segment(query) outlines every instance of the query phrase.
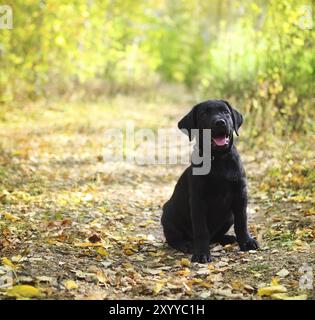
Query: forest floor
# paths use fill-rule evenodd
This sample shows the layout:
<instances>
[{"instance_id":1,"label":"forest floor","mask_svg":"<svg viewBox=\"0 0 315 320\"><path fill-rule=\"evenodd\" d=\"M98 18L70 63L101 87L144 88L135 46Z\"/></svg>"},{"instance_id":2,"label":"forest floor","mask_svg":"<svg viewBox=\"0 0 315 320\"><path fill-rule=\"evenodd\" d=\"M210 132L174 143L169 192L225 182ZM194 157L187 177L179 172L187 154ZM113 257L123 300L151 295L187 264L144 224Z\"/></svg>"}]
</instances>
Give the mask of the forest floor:
<instances>
[{"instance_id":1,"label":"forest floor","mask_svg":"<svg viewBox=\"0 0 315 320\"><path fill-rule=\"evenodd\" d=\"M160 225L161 207L170 196L177 180L185 165L155 165L117 164L109 167L104 165L104 132L106 128L124 128L128 120L133 120L137 128L176 127L177 120L188 110L189 102L167 100L143 101L139 98L119 96L104 102L92 103L56 103L43 107L40 103L18 109L8 109L1 113L0 124L0 299L28 298L41 299L295 299L314 299L314 267L315 231L314 186L315 182L314 151L315 137L291 137L287 140L258 136L249 140L245 122L238 138L238 146L247 172L249 187L249 224L251 232L259 241L261 249L241 254L237 245L214 245L212 249L213 263L205 264L190 263L190 256L172 250L165 243Z\"/></svg>"}]
</instances>

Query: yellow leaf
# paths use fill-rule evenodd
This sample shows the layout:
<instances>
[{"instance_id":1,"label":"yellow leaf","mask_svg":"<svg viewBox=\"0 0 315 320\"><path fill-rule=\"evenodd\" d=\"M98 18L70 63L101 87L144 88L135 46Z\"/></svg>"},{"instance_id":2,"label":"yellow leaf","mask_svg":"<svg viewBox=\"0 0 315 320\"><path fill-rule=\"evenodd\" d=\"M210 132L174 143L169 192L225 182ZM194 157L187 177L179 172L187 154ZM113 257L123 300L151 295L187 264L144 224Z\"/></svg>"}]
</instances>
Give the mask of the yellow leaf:
<instances>
[{"instance_id":1,"label":"yellow leaf","mask_svg":"<svg viewBox=\"0 0 315 320\"><path fill-rule=\"evenodd\" d=\"M307 296L306 294L302 294L297 296L288 296L287 294L283 293L275 293L277 294L272 294L271 297L275 299L284 300L307 300Z\"/></svg>"},{"instance_id":2,"label":"yellow leaf","mask_svg":"<svg viewBox=\"0 0 315 320\"><path fill-rule=\"evenodd\" d=\"M153 290L152 290L155 295L159 293L163 287L165 283L165 281L158 281L153 288Z\"/></svg>"},{"instance_id":3,"label":"yellow leaf","mask_svg":"<svg viewBox=\"0 0 315 320\"><path fill-rule=\"evenodd\" d=\"M100 283L101 283L105 284L107 281L107 279L103 272L100 272L100 271L96 273L96 277Z\"/></svg>"},{"instance_id":4,"label":"yellow leaf","mask_svg":"<svg viewBox=\"0 0 315 320\"><path fill-rule=\"evenodd\" d=\"M193 278L192 281L194 283L201 283L203 280L199 278Z\"/></svg>"},{"instance_id":5,"label":"yellow leaf","mask_svg":"<svg viewBox=\"0 0 315 320\"><path fill-rule=\"evenodd\" d=\"M65 287L69 290L73 290L78 288L78 284L75 281L71 280L65 280L67 281L63 281L65 282L63 283Z\"/></svg>"},{"instance_id":6,"label":"yellow leaf","mask_svg":"<svg viewBox=\"0 0 315 320\"><path fill-rule=\"evenodd\" d=\"M275 286L279 285L279 279L275 277L273 278L272 278L271 282L271 286Z\"/></svg>"},{"instance_id":7,"label":"yellow leaf","mask_svg":"<svg viewBox=\"0 0 315 320\"><path fill-rule=\"evenodd\" d=\"M282 293L287 292L287 290L284 286L280 285L276 285L272 286L259 288L257 293L259 297L260 296L271 296L273 294L278 293Z\"/></svg>"},{"instance_id":8,"label":"yellow leaf","mask_svg":"<svg viewBox=\"0 0 315 320\"><path fill-rule=\"evenodd\" d=\"M108 256L108 253L104 248L100 247L95 251L98 251L96 252L102 256Z\"/></svg>"},{"instance_id":9,"label":"yellow leaf","mask_svg":"<svg viewBox=\"0 0 315 320\"><path fill-rule=\"evenodd\" d=\"M4 213L3 215L5 218L6 219L14 222L19 220L21 219L9 213Z\"/></svg>"},{"instance_id":10,"label":"yellow leaf","mask_svg":"<svg viewBox=\"0 0 315 320\"><path fill-rule=\"evenodd\" d=\"M207 288L211 288L213 285L212 284L205 281L203 281L198 284L201 286Z\"/></svg>"},{"instance_id":11,"label":"yellow leaf","mask_svg":"<svg viewBox=\"0 0 315 320\"><path fill-rule=\"evenodd\" d=\"M304 215L315 215L315 209L312 208L310 209L304 213L306 214Z\"/></svg>"},{"instance_id":12,"label":"yellow leaf","mask_svg":"<svg viewBox=\"0 0 315 320\"><path fill-rule=\"evenodd\" d=\"M177 271L176 274L180 276L188 276L190 274L190 270L187 268L185 268L185 269Z\"/></svg>"},{"instance_id":13,"label":"yellow leaf","mask_svg":"<svg viewBox=\"0 0 315 320\"><path fill-rule=\"evenodd\" d=\"M212 263L208 265L208 269L212 271L215 270L215 267Z\"/></svg>"},{"instance_id":14,"label":"yellow leaf","mask_svg":"<svg viewBox=\"0 0 315 320\"><path fill-rule=\"evenodd\" d=\"M42 295L41 291L39 289L29 285L17 285L7 290L6 294L9 296L13 297L28 298L37 297L41 297Z\"/></svg>"},{"instance_id":15,"label":"yellow leaf","mask_svg":"<svg viewBox=\"0 0 315 320\"><path fill-rule=\"evenodd\" d=\"M123 263L123 267L126 269L133 269L133 265L130 263Z\"/></svg>"},{"instance_id":16,"label":"yellow leaf","mask_svg":"<svg viewBox=\"0 0 315 320\"><path fill-rule=\"evenodd\" d=\"M190 266L190 264L191 264L189 260L185 258L182 258L180 261L180 265L185 266Z\"/></svg>"},{"instance_id":17,"label":"yellow leaf","mask_svg":"<svg viewBox=\"0 0 315 320\"><path fill-rule=\"evenodd\" d=\"M15 268L15 266L11 261L11 260L6 257L3 257L2 260L2 264L5 265L6 265L12 268Z\"/></svg>"},{"instance_id":18,"label":"yellow leaf","mask_svg":"<svg viewBox=\"0 0 315 320\"><path fill-rule=\"evenodd\" d=\"M86 243L76 243L75 246L80 247L103 247L103 244L99 242L94 243L88 242L84 242Z\"/></svg>"},{"instance_id":19,"label":"yellow leaf","mask_svg":"<svg viewBox=\"0 0 315 320\"><path fill-rule=\"evenodd\" d=\"M129 249L128 249L123 252L127 255L133 255L135 252Z\"/></svg>"},{"instance_id":20,"label":"yellow leaf","mask_svg":"<svg viewBox=\"0 0 315 320\"><path fill-rule=\"evenodd\" d=\"M244 289L244 285L241 281L237 280L233 280L235 281L232 281L231 285L234 290L240 291Z\"/></svg>"}]
</instances>

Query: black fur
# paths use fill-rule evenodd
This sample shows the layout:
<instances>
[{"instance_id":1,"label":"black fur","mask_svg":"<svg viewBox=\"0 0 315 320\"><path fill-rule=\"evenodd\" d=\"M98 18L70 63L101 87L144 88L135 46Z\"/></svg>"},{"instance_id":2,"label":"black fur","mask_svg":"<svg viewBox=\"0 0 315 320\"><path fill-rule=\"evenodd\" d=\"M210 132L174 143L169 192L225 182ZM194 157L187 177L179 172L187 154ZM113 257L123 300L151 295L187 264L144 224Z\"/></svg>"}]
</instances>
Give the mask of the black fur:
<instances>
[{"instance_id":1,"label":"black fur","mask_svg":"<svg viewBox=\"0 0 315 320\"><path fill-rule=\"evenodd\" d=\"M178 123L178 127L188 134L190 140L194 139L191 129L211 129L212 137L221 137L225 135L228 142L223 146L218 145L212 141L211 151L212 155L211 172L206 175L192 175L193 164L188 167L181 176L169 201L165 203L161 220L166 240L170 246L180 251L193 254L192 261L202 263L211 262L209 247L210 243L218 242L224 245L237 241L242 251L246 251L258 248L258 243L250 235L248 231L246 210L247 202L246 177L239 155L233 143L233 132L237 132L243 121L242 115L223 100L208 100L197 105ZM233 224L236 236L225 235Z\"/></svg>"}]
</instances>

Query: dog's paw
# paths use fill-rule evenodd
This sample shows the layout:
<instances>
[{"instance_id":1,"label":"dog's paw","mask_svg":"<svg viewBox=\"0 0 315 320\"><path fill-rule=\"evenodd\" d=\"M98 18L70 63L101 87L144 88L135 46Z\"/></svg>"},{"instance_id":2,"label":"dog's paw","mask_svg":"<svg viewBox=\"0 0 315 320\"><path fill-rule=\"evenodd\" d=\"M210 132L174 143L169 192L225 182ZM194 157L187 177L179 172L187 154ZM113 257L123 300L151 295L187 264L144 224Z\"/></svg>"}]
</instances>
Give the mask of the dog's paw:
<instances>
[{"instance_id":1,"label":"dog's paw","mask_svg":"<svg viewBox=\"0 0 315 320\"><path fill-rule=\"evenodd\" d=\"M212 260L210 255L209 253L207 254L193 254L192 259L191 257L191 262L206 263L212 262L210 261Z\"/></svg>"},{"instance_id":2,"label":"dog's paw","mask_svg":"<svg viewBox=\"0 0 315 320\"><path fill-rule=\"evenodd\" d=\"M258 242L254 239L250 237L246 242L239 243L240 249L242 251L256 250L260 247L259 246Z\"/></svg>"}]
</instances>

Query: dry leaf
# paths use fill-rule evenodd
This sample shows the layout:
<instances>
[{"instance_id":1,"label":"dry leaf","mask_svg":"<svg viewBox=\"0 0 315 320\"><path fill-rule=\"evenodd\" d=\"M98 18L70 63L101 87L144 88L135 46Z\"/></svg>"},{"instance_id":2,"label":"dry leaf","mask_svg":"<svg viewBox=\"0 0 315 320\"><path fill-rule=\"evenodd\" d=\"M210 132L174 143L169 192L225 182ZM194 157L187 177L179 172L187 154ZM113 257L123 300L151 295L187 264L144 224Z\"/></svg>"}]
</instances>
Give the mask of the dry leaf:
<instances>
[{"instance_id":1,"label":"dry leaf","mask_svg":"<svg viewBox=\"0 0 315 320\"><path fill-rule=\"evenodd\" d=\"M217 294L228 298L237 299L241 299L243 296L243 294L239 293L235 294L237 293L232 293L231 289L217 289L216 291L215 289L215 294Z\"/></svg>"},{"instance_id":2,"label":"dry leaf","mask_svg":"<svg viewBox=\"0 0 315 320\"><path fill-rule=\"evenodd\" d=\"M157 295L161 290L164 286L165 282L166 281L160 281L156 282L156 283L152 290L153 292L153 294Z\"/></svg>"},{"instance_id":3,"label":"dry leaf","mask_svg":"<svg viewBox=\"0 0 315 320\"><path fill-rule=\"evenodd\" d=\"M244 289L244 285L241 281L237 280L233 280L235 281L232 281L231 285L234 290L239 291L243 290Z\"/></svg>"},{"instance_id":4,"label":"dry leaf","mask_svg":"<svg viewBox=\"0 0 315 320\"><path fill-rule=\"evenodd\" d=\"M6 265L14 269L16 267L11 261L11 260L6 257L3 257L2 260L2 264L5 265Z\"/></svg>"},{"instance_id":5,"label":"dry leaf","mask_svg":"<svg viewBox=\"0 0 315 320\"><path fill-rule=\"evenodd\" d=\"M95 243L87 242L83 243L78 243L74 244L75 246L80 247L103 247L103 244L99 242Z\"/></svg>"},{"instance_id":6,"label":"dry leaf","mask_svg":"<svg viewBox=\"0 0 315 320\"><path fill-rule=\"evenodd\" d=\"M92 243L97 243L101 241L101 239L98 235L95 234L91 236L87 239Z\"/></svg>"},{"instance_id":7,"label":"dry leaf","mask_svg":"<svg viewBox=\"0 0 315 320\"><path fill-rule=\"evenodd\" d=\"M77 283L75 281L71 280L67 280L63 282L64 286L69 290L73 290L78 288L79 287Z\"/></svg>"},{"instance_id":8,"label":"dry leaf","mask_svg":"<svg viewBox=\"0 0 315 320\"><path fill-rule=\"evenodd\" d=\"M95 251L102 256L108 256L109 255L107 251L102 247L100 247Z\"/></svg>"},{"instance_id":9,"label":"dry leaf","mask_svg":"<svg viewBox=\"0 0 315 320\"><path fill-rule=\"evenodd\" d=\"M20 220L20 218L13 215L9 213L3 213L3 216L6 217L4 218L13 222Z\"/></svg>"},{"instance_id":10,"label":"dry leaf","mask_svg":"<svg viewBox=\"0 0 315 320\"><path fill-rule=\"evenodd\" d=\"M287 294L283 293L275 293L277 294L272 294L271 297L275 299L282 300L307 300L307 295L305 294L303 294L295 296L288 296Z\"/></svg>"},{"instance_id":11,"label":"dry leaf","mask_svg":"<svg viewBox=\"0 0 315 320\"><path fill-rule=\"evenodd\" d=\"M54 280L54 278L47 276L37 276L36 279L37 281L47 283L52 283Z\"/></svg>"},{"instance_id":12,"label":"dry leaf","mask_svg":"<svg viewBox=\"0 0 315 320\"><path fill-rule=\"evenodd\" d=\"M259 297L260 296L271 296L273 294L278 293L282 293L287 292L287 290L284 286L280 285L274 285L272 286L259 288L257 293Z\"/></svg>"},{"instance_id":13,"label":"dry leaf","mask_svg":"<svg viewBox=\"0 0 315 320\"><path fill-rule=\"evenodd\" d=\"M286 269L282 269L277 273L277 277L278 276L282 278L287 277L285 276L289 275L289 271Z\"/></svg>"},{"instance_id":14,"label":"dry leaf","mask_svg":"<svg viewBox=\"0 0 315 320\"><path fill-rule=\"evenodd\" d=\"M188 276L190 274L190 270L187 268L182 269L184 270L180 270L176 272L176 275L181 276Z\"/></svg>"},{"instance_id":15,"label":"dry leaf","mask_svg":"<svg viewBox=\"0 0 315 320\"><path fill-rule=\"evenodd\" d=\"M41 293L40 289L37 288L30 285L17 285L7 290L6 294L11 297L23 298L42 297L43 294Z\"/></svg>"},{"instance_id":16,"label":"dry leaf","mask_svg":"<svg viewBox=\"0 0 315 320\"><path fill-rule=\"evenodd\" d=\"M191 265L191 262L186 258L182 258L180 261L180 265L184 266L188 266L187 267Z\"/></svg>"}]
</instances>

